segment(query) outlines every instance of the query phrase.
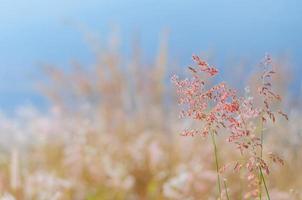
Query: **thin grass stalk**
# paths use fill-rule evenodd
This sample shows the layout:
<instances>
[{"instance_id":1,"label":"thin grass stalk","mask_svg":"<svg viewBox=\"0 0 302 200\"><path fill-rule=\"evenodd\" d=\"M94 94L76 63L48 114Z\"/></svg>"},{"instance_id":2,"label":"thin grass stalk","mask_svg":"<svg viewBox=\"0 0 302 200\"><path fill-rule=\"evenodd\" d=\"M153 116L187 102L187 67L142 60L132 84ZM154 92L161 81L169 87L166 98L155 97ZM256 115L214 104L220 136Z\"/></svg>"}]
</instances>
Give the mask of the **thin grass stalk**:
<instances>
[{"instance_id":1,"label":"thin grass stalk","mask_svg":"<svg viewBox=\"0 0 302 200\"><path fill-rule=\"evenodd\" d=\"M217 146L215 141L215 137L213 132L211 129L211 137L214 150L215 159L216 169L217 176L218 188L219 196L221 200L221 185L219 171L219 164L218 159Z\"/></svg>"},{"instance_id":2,"label":"thin grass stalk","mask_svg":"<svg viewBox=\"0 0 302 200\"><path fill-rule=\"evenodd\" d=\"M270 200L270 197L268 189L266 183L265 178L262 171L261 166L259 166L259 199L261 200L262 198L262 181L265 187L266 193L268 200ZM260 157L262 160L263 156L263 148L264 138L264 134L263 127L264 129L263 118L263 112L261 115L260 130L261 128L260 136L261 144L260 149L261 147L260 152Z\"/></svg>"},{"instance_id":3,"label":"thin grass stalk","mask_svg":"<svg viewBox=\"0 0 302 200\"><path fill-rule=\"evenodd\" d=\"M261 168L259 168L259 176L258 174L259 182L259 199L262 200L262 179L261 172Z\"/></svg>"},{"instance_id":4,"label":"thin grass stalk","mask_svg":"<svg viewBox=\"0 0 302 200\"><path fill-rule=\"evenodd\" d=\"M262 171L261 167L259 167L262 179L263 183L265 187L265 189L268 200L270 200L270 197L268 189L266 183L264 175Z\"/></svg>"},{"instance_id":5,"label":"thin grass stalk","mask_svg":"<svg viewBox=\"0 0 302 200\"><path fill-rule=\"evenodd\" d=\"M223 181L226 194L227 200L230 200L227 188L227 184L225 180Z\"/></svg>"},{"instance_id":6,"label":"thin grass stalk","mask_svg":"<svg viewBox=\"0 0 302 200\"><path fill-rule=\"evenodd\" d=\"M260 140L261 144L260 149L260 157L262 160L263 152L263 114L261 114L260 125ZM261 173L262 173L261 167L259 167L259 177L258 175L259 179L259 199L262 200L262 177Z\"/></svg>"}]
</instances>

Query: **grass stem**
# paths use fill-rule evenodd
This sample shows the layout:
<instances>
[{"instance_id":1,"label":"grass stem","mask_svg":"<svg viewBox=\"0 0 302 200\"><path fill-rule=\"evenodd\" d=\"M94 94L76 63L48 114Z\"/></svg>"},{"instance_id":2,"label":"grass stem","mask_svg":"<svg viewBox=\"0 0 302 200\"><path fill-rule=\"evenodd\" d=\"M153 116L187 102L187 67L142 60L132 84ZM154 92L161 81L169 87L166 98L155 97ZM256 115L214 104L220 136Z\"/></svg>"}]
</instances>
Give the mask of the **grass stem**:
<instances>
[{"instance_id":1,"label":"grass stem","mask_svg":"<svg viewBox=\"0 0 302 200\"><path fill-rule=\"evenodd\" d=\"M212 130L211 133L211 137L214 150L215 160L216 168L217 178L218 186L218 190L220 198L221 200L221 184L219 172L219 166L218 159L217 146L215 140L215 136Z\"/></svg>"},{"instance_id":2,"label":"grass stem","mask_svg":"<svg viewBox=\"0 0 302 200\"><path fill-rule=\"evenodd\" d=\"M263 182L268 200L270 200L270 197L268 189L266 183L264 175L262 171L261 166L259 166L259 174L260 172L259 177L259 199L261 200L262 198L262 182ZM260 157L262 160L263 156L263 151L264 135L264 129L263 131L264 126L263 117L263 113L261 116L260 130L261 129L260 136L261 144Z\"/></svg>"},{"instance_id":3,"label":"grass stem","mask_svg":"<svg viewBox=\"0 0 302 200\"><path fill-rule=\"evenodd\" d=\"M261 116L260 121L260 140L261 144L260 149L260 157L262 160L263 154L263 141L264 139L263 134L264 136L263 131L263 114L259 115ZM260 166L259 169L259 199L262 200L262 171Z\"/></svg>"},{"instance_id":4,"label":"grass stem","mask_svg":"<svg viewBox=\"0 0 302 200\"><path fill-rule=\"evenodd\" d=\"M226 194L227 200L230 200L228 193L227 185L226 180L222 181L224 182L224 186Z\"/></svg>"},{"instance_id":5,"label":"grass stem","mask_svg":"<svg viewBox=\"0 0 302 200\"><path fill-rule=\"evenodd\" d=\"M264 184L267 197L268 200L270 200L270 197L268 189L266 183L264 175L262 171L261 167L259 167L262 179L263 183Z\"/></svg>"}]
</instances>

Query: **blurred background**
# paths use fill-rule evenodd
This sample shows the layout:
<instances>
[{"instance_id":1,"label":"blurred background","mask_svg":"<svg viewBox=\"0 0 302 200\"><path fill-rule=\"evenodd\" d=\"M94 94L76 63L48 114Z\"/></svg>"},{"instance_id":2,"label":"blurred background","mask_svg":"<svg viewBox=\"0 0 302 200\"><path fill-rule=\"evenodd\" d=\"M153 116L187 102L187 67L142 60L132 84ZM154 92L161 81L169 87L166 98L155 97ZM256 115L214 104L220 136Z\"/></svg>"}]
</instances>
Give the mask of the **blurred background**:
<instances>
[{"instance_id":1,"label":"blurred background","mask_svg":"<svg viewBox=\"0 0 302 200\"><path fill-rule=\"evenodd\" d=\"M302 61L300 56L302 43L300 37L302 33L301 21L302 15L302 2L293 0L287 1L273 1L269 0L261 1L196 1L190 0L185 2L171 1L137 1L133 0L119 1L98 1L94 0L82 1L40 1L36 0L22 1L1 0L0 27L0 60L0 90L1 96L0 105L2 110L11 111L20 104L34 104L45 108L45 101L32 88L41 78L41 65L46 63L57 64L61 68L68 68L70 60L76 60L85 65L91 65L94 57L91 50L91 46L87 44L87 34L92 34L98 41L100 45L108 42L108 35L114 33L118 39L121 53L125 56L129 55L133 40L139 40L145 57L150 58L154 56L163 32L168 32L168 48L171 55L170 59L182 66L186 66L190 61L190 56L194 53L208 52L215 57L215 63L228 68L230 64L235 64L242 61L256 62L267 52L275 56L284 56L288 58L297 80L295 85L297 92L301 90L301 84L299 67Z\"/></svg>"},{"instance_id":2,"label":"blurred background","mask_svg":"<svg viewBox=\"0 0 302 200\"><path fill-rule=\"evenodd\" d=\"M276 199L302 199L299 193L302 187L301 164L302 112L301 108L302 96L301 68L302 60L302 2L297 0L229 1L198 1L112 0L108 1L86 0L43 1L33 0L22 1L12 0L0 0L0 150L0 199L171 199L214 199L215 174L211 157L211 149L206 140L181 138L178 133L190 122L178 120L178 109L170 78L173 73L184 74L193 54L200 55L219 68L222 73L219 77L242 89L243 82L252 87L254 79L253 74L266 52L272 55L279 73L275 81L277 89L284 97L283 107L290 117L290 123L281 120L270 130L266 140L271 148L280 153L290 165L275 169L279 177L272 175L270 186ZM239 198L244 188L231 176L232 195Z\"/></svg>"}]
</instances>

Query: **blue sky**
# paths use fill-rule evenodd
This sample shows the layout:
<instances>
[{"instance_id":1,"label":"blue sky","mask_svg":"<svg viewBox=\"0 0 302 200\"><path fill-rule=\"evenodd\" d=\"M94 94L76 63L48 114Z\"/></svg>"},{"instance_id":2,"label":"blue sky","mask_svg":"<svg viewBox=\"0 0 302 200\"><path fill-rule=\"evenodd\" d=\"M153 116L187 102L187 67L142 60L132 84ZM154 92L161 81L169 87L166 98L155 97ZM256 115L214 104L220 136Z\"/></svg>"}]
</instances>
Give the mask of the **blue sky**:
<instances>
[{"instance_id":1,"label":"blue sky","mask_svg":"<svg viewBox=\"0 0 302 200\"><path fill-rule=\"evenodd\" d=\"M45 103L33 88L42 77L39 63L54 63L63 66L72 59L77 59L83 63L90 62L92 58L91 52L83 39L83 34L76 26L80 24L95 32L104 39L112 29L112 25L118 26L125 52L135 33L139 31L145 53L151 56L156 50L159 38L163 30L169 29L169 48L171 53L177 56L177 60L182 63L188 63L190 56L194 53L210 50L214 50L216 57L222 60L229 56L259 59L264 53L269 52L274 55L289 54L294 67L295 72L300 72L302 61L301 55L302 51L302 1L289 0L285 1L277 0L261 0L256 1L240 0L222 0L218 1L212 0L197 1L189 0L184 1L134 0L111 0L107 1L99 0L29 0L25 1L19 0L0 0L0 110L11 111L17 106L31 103L41 106Z\"/></svg>"}]
</instances>

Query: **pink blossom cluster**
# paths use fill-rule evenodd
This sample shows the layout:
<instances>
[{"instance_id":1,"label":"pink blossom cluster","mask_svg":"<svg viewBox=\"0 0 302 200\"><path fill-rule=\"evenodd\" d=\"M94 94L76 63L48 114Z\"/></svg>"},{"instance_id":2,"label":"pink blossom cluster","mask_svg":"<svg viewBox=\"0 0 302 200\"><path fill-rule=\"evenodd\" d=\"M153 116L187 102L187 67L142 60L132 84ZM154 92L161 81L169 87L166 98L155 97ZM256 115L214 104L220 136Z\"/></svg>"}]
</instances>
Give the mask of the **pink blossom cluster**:
<instances>
[{"instance_id":1,"label":"pink blossom cluster","mask_svg":"<svg viewBox=\"0 0 302 200\"><path fill-rule=\"evenodd\" d=\"M185 108L181 111L181 117L189 117L193 119L205 122L205 127L201 130L185 130L183 135L189 136L193 136L199 134L204 136L208 135L210 131L217 133L218 129L224 128L228 125L229 126L233 126L236 122L234 115L238 111L239 107L239 101L236 95L236 91L230 88L227 84L223 82L208 88L205 81L201 79L200 73L205 73L209 78L215 76L219 71L215 68L209 66L206 62L201 60L198 56L193 56L193 60L197 63L197 67L188 67L194 76L190 79L180 80L177 76L173 76L172 79L177 88L177 92L180 96L179 100L179 104L184 105Z\"/></svg>"}]
</instances>

